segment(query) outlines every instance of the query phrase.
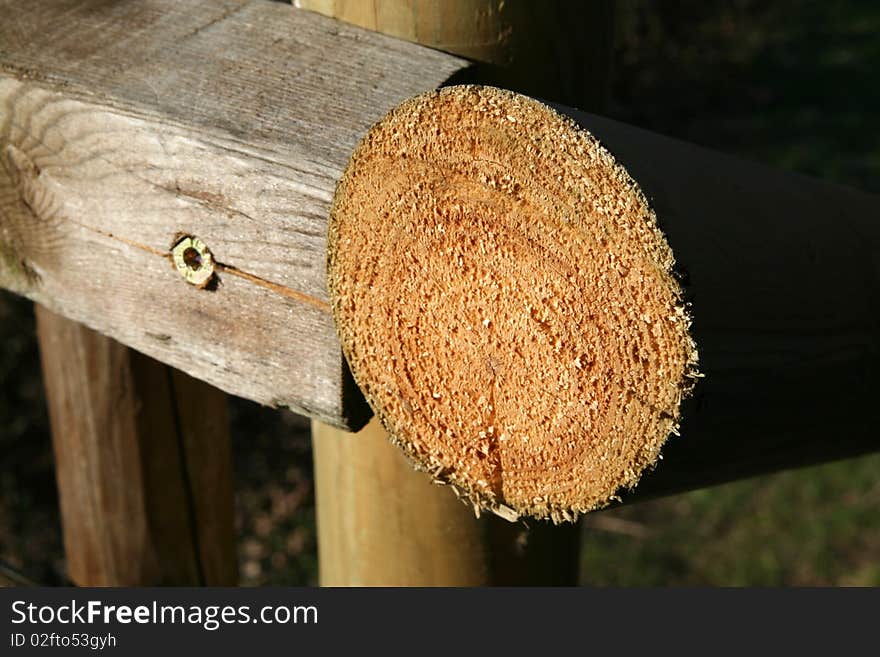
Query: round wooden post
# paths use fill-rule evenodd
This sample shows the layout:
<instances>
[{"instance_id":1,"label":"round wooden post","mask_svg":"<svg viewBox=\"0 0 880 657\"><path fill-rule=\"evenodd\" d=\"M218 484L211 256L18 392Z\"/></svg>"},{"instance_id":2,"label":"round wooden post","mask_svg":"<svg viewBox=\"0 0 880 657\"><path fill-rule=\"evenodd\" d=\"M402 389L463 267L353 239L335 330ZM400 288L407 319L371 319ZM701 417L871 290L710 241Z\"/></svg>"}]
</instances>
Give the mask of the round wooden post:
<instances>
[{"instance_id":1,"label":"round wooden post","mask_svg":"<svg viewBox=\"0 0 880 657\"><path fill-rule=\"evenodd\" d=\"M460 82L479 82L504 87L533 96L552 100L584 109L600 110L607 99L613 31L614 3L609 0L578 2L567 0L508 0L501 2L492 0L294 0L295 5L365 28L465 57L474 61L476 66L463 74Z\"/></svg>"},{"instance_id":2,"label":"round wooden post","mask_svg":"<svg viewBox=\"0 0 880 657\"><path fill-rule=\"evenodd\" d=\"M483 525L476 519L471 509L457 500L451 491L432 486L425 474L414 471L401 452L390 444L386 433L375 418L358 434L350 434L318 422L313 422L313 439L318 530L320 581L325 586L482 585L490 583Z\"/></svg>"},{"instance_id":3,"label":"round wooden post","mask_svg":"<svg viewBox=\"0 0 880 657\"><path fill-rule=\"evenodd\" d=\"M77 323L37 306L36 313L44 380L51 423L68 574L73 583L84 586L181 585L234 585L237 581L231 476L231 458L225 395L219 390L163 365Z\"/></svg>"},{"instance_id":4,"label":"round wooden post","mask_svg":"<svg viewBox=\"0 0 880 657\"><path fill-rule=\"evenodd\" d=\"M547 523L511 524L497 517L475 519L472 511L456 499L448 488L432 485L428 475L416 472L389 442L387 434L375 420L367 428L354 436L315 421L313 427L320 571L322 585L361 585L574 584L577 580L580 541L578 526L555 527ZM364 27L474 59L479 63L462 80L491 83L581 107L600 108L606 99L610 67L613 3L605 1L585 3L471 0L443 3L408 0L375 0L369 3L346 0L296 0L295 5Z\"/></svg>"}]
</instances>

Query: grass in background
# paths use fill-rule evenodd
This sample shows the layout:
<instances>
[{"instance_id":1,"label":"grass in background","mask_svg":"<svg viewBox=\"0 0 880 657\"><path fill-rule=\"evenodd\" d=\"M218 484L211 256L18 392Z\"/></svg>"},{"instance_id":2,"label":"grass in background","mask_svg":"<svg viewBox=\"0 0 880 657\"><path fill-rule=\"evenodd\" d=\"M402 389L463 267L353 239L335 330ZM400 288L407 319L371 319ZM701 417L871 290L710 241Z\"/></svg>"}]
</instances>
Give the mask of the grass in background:
<instances>
[{"instance_id":1,"label":"grass in background","mask_svg":"<svg viewBox=\"0 0 880 657\"><path fill-rule=\"evenodd\" d=\"M880 4L855 2L799 3L740 2L625 3L620 16L612 115L633 124L761 162L880 193L880 133L873 124L880 111ZM692 493L593 514L585 522L582 583L596 585L880 585L880 454L742 481Z\"/></svg>"},{"instance_id":2,"label":"grass in background","mask_svg":"<svg viewBox=\"0 0 880 657\"><path fill-rule=\"evenodd\" d=\"M880 454L737 482L714 488L593 514L586 519L581 583L593 585L768 585L880 585Z\"/></svg>"}]
</instances>

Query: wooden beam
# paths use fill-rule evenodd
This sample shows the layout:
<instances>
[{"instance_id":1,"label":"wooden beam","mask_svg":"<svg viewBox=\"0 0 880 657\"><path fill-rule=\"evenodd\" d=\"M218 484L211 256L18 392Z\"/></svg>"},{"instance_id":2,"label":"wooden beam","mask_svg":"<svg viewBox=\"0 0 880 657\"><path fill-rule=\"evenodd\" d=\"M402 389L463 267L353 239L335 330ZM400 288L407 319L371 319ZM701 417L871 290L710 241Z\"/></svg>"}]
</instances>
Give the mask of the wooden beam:
<instances>
[{"instance_id":1,"label":"wooden beam","mask_svg":"<svg viewBox=\"0 0 880 657\"><path fill-rule=\"evenodd\" d=\"M750 162L590 114L556 106L601 140L637 181L651 203L676 257L686 300L692 304L692 333L699 349L702 379L682 406L680 436L671 438L663 450L663 460L624 501L631 501L675 493L778 470L847 458L880 450L877 373L880 362L880 196Z\"/></svg>"},{"instance_id":2,"label":"wooden beam","mask_svg":"<svg viewBox=\"0 0 880 657\"><path fill-rule=\"evenodd\" d=\"M326 216L332 192L354 146L372 122L406 97L437 86L465 64L457 58L261 0L125 3L101 0L22 3L0 0L0 203L0 284L223 390L265 404L288 407L340 427L359 428L370 415L344 366L327 306L324 269ZM204 289L188 283L172 264L171 249L184 236L201 238L215 261L214 281Z\"/></svg>"},{"instance_id":3,"label":"wooden beam","mask_svg":"<svg viewBox=\"0 0 880 657\"><path fill-rule=\"evenodd\" d=\"M412 99L377 124L356 151L334 199L328 246L331 296L344 349L356 378L382 421L414 462L476 503L502 514L565 518L625 499L675 492L785 468L852 456L880 449L874 372L880 365L880 197L763 167L560 106L577 125L532 99L485 87L453 87ZM634 495L625 495L646 474Z\"/></svg>"},{"instance_id":4,"label":"wooden beam","mask_svg":"<svg viewBox=\"0 0 880 657\"><path fill-rule=\"evenodd\" d=\"M325 305L324 236L326 211L335 182L360 135L392 105L462 69L461 60L266 2L195 3L184 8L168 0L145 3L57 0L25 4L2 0L0 75L0 282L220 388L265 403L288 406L336 425L353 428L363 423L367 412L346 371ZM690 281L685 290L693 297L694 331L707 377L682 415L682 439L671 442L663 464L638 490L661 493L803 463L857 454L876 447L874 402L870 373L878 364L876 197L755 166L625 126L587 116L584 125L605 141L645 190ZM170 251L182 235L200 236L216 260L217 282L204 290L188 284L171 264Z\"/></svg>"},{"instance_id":5,"label":"wooden beam","mask_svg":"<svg viewBox=\"0 0 880 657\"><path fill-rule=\"evenodd\" d=\"M234 585L237 581L230 450L225 395L214 388L167 367L85 327L37 306L37 319L44 378L52 430L68 575L75 584L86 586L181 585Z\"/></svg>"}]
</instances>

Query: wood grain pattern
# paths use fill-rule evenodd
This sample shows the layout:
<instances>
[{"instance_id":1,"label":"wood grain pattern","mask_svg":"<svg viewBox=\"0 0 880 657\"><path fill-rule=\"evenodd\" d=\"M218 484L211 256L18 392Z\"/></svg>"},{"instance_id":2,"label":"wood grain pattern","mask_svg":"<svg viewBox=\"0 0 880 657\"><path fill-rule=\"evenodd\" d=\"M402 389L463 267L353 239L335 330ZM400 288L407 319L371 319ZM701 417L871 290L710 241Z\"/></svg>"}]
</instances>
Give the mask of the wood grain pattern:
<instances>
[{"instance_id":1,"label":"wood grain pattern","mask_svg":"<svg viewBox=\"0 0 880 657\"><path fill-rule=\"evenodd\" d=\"M234 585L237 579L231 474L231 457L225 395L214 388L171 369L85 327L37 306L38 333L52 430L68 573L74 583L87 586L180 585Z\"/></svg>"},{"instance_id":2,"label":"wood grain pattern","mask_svg":"<svg viewBox=\"0 0 880 657\"><path fill-rule=\"evenodd\" d=\"M172 391L180 458L185 463L192 532L196 538L202 584L210 586L232 586L238 583L237 553L236 546L237 537L234 524L234 488L232 455L227 400L227 396L217 389L170 367L163 366L170 379L168 385Z\"/></svg>"},{"instance_id":3,"label":"wood grain pattern","mask_svg":"<svg viewBox=\"0 0 880 657\"><path fill-rule=\"evenodd\" d=\"M51 1L24 4L0 0L0 190L0 284L226 391L269 405L285 406L344 428L361 427L370 413L346 372L327 307L324 273L326 215L333 189L353 147L371 123L404 98L438 85L463 65L453 57L346 26L278 3L240 0L180 4L167 0L140 3ZM218 284L212 292L189 286L170 264L169 251L180 234L196 235L206 243L218 264Z\"/></svg>"},{"instance_id":4,"label":"wood grain pattern","mask_svg":"<svg viewBox=\"0 0 880 657\"><path fill-rule=\"evenodd\" d=\"M312 421L319 537L320 577L323 585L389 584L424 585L478 584L515 585L533 584L563 585L577 582L580 536L578 526L557 527L541 522L528 528L491 516L478 519L454 498L451 488L433 485L426 474L413 472L411 466L391 444L387 432L374 420L355 440L318 421ZM494 2L490 0L458 0L454 2L424 2L420 0L296 0L297 5L368 28L491 64L472 67L456 75L457 81L477 80L540 93L546 97L593 108L603 106L610 68L611 2L565 3Z\"/></svg>"}]
</instances>

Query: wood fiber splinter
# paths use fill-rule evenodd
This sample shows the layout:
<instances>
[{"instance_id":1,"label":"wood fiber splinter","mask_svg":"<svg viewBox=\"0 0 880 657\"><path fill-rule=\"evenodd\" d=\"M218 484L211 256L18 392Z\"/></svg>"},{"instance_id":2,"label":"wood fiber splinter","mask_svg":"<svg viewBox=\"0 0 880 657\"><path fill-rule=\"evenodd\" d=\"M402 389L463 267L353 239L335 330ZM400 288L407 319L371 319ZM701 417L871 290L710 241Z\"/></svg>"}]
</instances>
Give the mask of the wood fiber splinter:
<instances>
[{"instance_id":1,"label":"wood fiber splinter","mask_svg":"<svg viewBox=\"0 0 880 657\"><path fill-rule=\"evenodd\" d=\"M695 375L696 352L679 286L672 275L673 256L642 193L626 172L588 132L535 100L492 87L450 87L408 100L375 125L356 150L335 194L328 239L328 282L338 333L354 377L393 439L420 468L453 487L475 505L511 519L525 515L562 521L609 503L620 489L634 486L645 469L656 462L665 439L677 428L680 403Z\"/></svg>"}]
</instances>

